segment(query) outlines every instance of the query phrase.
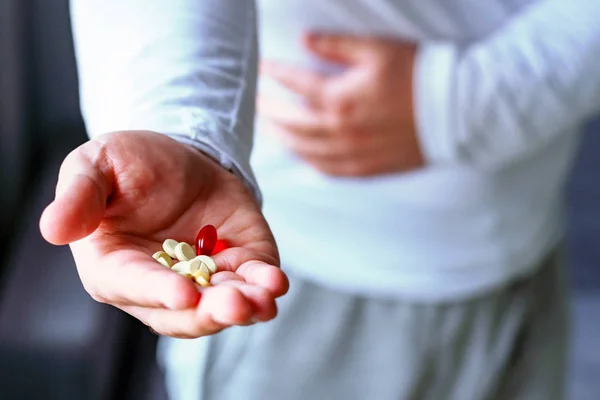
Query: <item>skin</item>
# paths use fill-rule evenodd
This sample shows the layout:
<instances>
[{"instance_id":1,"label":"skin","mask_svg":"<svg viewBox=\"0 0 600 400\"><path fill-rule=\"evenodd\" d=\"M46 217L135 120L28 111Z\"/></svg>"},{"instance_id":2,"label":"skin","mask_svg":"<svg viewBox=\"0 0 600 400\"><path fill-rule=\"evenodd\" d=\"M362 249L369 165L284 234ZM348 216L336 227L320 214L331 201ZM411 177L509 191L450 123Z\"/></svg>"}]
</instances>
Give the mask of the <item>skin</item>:
<instances>
[{"instance_id":1,"label":"skin","mask_svg":"<svg viewBox=\"0 0 600 400\"><path fill-rule=\"evenodd\" d=\"M160 334L184 338L193 338L215 333L233 325L246 325L275 318L277 311L275 299L287 292L288 280L280 268L277 248L270 230L250 192L239 179L200 152L158 133L133 131L111 133L85 143L67 156L61 167L54 201L45 209L40 221L40 230L45 239L56 245L69 244L82 282L87 292L97 301L115 306L137 318ZM199 228L208 223L216 226L220 236L228 239L231 247L214 257L219 270L212 278L213 287L201 288L193 282L158 264L151 256L167 237L192 243Z\"/></svg>"},{"instance_id":2,"label":"skin","mask_svg":"<svg viewBox=\"0 0 600 400\"><path fill-rule=\"evenodd\" d=\"M414 44L389 39L317 34L308 34L303 41L306 49L316 57L345 67L341 74L327 75L296 66L265 60L261 63L261 73L275 80L297 94L304 100L301 104L263 94L258 95L257 110L269 126L268 132L274 134L292 151L319 171L332 176L368 176L414 170L423 166L424 161L416 131L413 106L413 72L417 50Z\"/></svg>"}]
</instances>

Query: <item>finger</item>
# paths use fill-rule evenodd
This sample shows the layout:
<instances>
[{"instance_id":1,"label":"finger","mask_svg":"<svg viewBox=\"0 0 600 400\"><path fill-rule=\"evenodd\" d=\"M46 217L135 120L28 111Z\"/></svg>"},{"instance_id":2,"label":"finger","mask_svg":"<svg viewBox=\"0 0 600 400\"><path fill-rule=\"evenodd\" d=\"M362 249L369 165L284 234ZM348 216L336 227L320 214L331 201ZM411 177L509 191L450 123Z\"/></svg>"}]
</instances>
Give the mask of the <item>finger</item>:
<instances>
[{"instance_id":1,"label":"finger","mask_svg":"<svg viewBox=\"0 0 600 400\"><path fill-rule=\"evenodd\" d=\"M278 267L259 261L249 261L244 263L237 269L236 273L243 277L246 282L252 284L259 286L266 289L275 297L279 297L287 293L289 286L289 282L285 273Z\"/></svg>"},{"instance_id":2,"label":"finger","mask_svg":"<svg viewBox=\"0 0 600 400\"><path fill-rule=\"evenodd\" d=\"M267 289L273 296L278 297L283 295L288 292L289 284L286 274L277 266L273 264L278 261L262 253L240 248L232 248L218 254L213 257L220 271L225 271L234 272L238 275L243 278L245 282ZM216 273L210 280L215 279L220 280Z\"/></svg>"},{"instance_id":3,"label":"finger","mask_svg":"<svg viewBox=\"0 0 600 400\"><path fill-rule=\"evenodd\" d=\"M214 285L216 285L226 281L236 281L245 282L245 281L241 276L234 272L230 271L221 271L216 273L210 277L210 283Z\"/></svg>"},{"instance_id":4,"label":"finger","mask_svg":"<svg viewBox=\"0 0 600 400\"><path fill-rule=\"evenodd\" d=\"M321 104L322 91L327 83L327 77L304 67L299 67L266 60L260 62L260 73L270 77L274 79L295 93L303 97L311 103L315 105Z\"/></svg>"},{"instance_id":5,"label":"finger","mask_svg":"<svg viewBox=\"0 0 600 400\"><path fill-rule=\"evenodd\" d=\"M96 300L103 303L117 305L165 308L176 310L184 309L196 306L201 296L195 284L190 280L158 264L147 254L137 249L133 238L128 243L128 248L104 254L105 249L91 246L85 241L74 242L71 247L81 279L87 292Z\"/></svg>"},{"instance_id":6,"label":"finger","mask_svg":"<svg viewBox=\"0 0 600 400\"><path fill-rule=\"evenodd\" d=\"M261 115L264 119L272 123L283 125L293 130L299 134L313 136L324 135L327 128L324 121L316 111L308 109L300 105L283 102L268 96L261 95L257 97L257 113Z\"/></svg>"},{"instance_id":7,"label":"finger","mask_svg":"<svg viewBox=\"0 0 600 400\"><path fill-rule=\"evenodd\" d=\"M371 55L371 51L375 43L368 38L359 37L348 35L341 35L321 33L309 33L304 36L304 44L306 48L317 56L321 58L332 62L344 64L354 64L362 62Z\"/></svg>"},{"instance_id":8,"label":"finger","mask_svg":"<svg viewBox=\"0 0 600 400\"><path fill-rule=\"evenodd\" d=\"M253 315L252 305L238 289L230 286L225 285L211 287L204 289L202 299L196 308L178 311L130 306L120 307L126 312L140 320L161 335L185 338L195 338L216 333L229 326L246 324L252 321Z\"/></svg>"},{"instance_id":9,"label":"finger","mask_svg":"<svg viewBox=\"0 0 600 400\"><path fill-rule=\"evenodd\" d=\"M370 154L365 154L357 157L341 160L333 160L328 158L307 156L300 156L308 163L321 172L328 175L342 177L366 177L395 172L399 169L388 159L384 157Z\"/></svg>"},{"instance_id":10,"label":"finger","mask_svg":"<svg viewBox=\"0 0 600 400\"><path fill-rule=\"evenodd\" d=\"M45 239L49 242L58 245L67 244L85 237L96 230L103 218L107 200L112 190L112 178L108 161L101 145L96 142L88 142L68 155L61 166L55 199L44 211L40 220L40 230Z\"/></svg>"},{"instance_id":11,"label":"finger","mask_svg":"<svg viewBox=\"0 0 600 400\"><path fill-rule=\"evenodd\" d=\"M273 319L277 313L277 308L275 299L271 293L267 289L247 283L240 279L223 279L223 276L218 277L216 273L211 279L211 283L217 286L229 286L238 289L244 296L252 307L253 313L253 318L258 321L267 321Z\"/></svg>"},{"instance_id":12,"label":"finger","mask_svg":"<svg viewBox=\"0 0 600 400\"><path fill-rule=\"evenodd\" d=\"M296 132L281 126L274 126L271 131L282 140L286 147L302 157L309 157L324 158L333 161L341 161L347 159L351 159L361 154L365 146L369 146L369 138L342 132L339 132L335 134L316 136L301 135Z\"/></svg>"}]
</instances>

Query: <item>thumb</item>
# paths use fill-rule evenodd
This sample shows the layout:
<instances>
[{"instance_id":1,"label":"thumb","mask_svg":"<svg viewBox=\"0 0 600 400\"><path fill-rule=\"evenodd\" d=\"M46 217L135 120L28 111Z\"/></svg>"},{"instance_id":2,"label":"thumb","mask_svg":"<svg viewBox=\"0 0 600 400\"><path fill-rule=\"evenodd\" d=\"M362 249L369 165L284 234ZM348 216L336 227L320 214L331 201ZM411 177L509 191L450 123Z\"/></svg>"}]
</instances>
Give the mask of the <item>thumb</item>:
<instances>
[{"instance_id":1,"label":"thumb","mask_svg":"<svg viewBox=\"0 0 600 400\"><path fill-rule=\"evenodd\" d=\"M111 192L112 182L112 176L102 147L96 143L88 142L72 152L64 161L60 170L55 199L44 211L40 220L40 230L44 238L49 242L56 245L64 245L83 238L94 232L103 219L107 200Z\"/></svg>"},{"instance_id":2,"label":"thumb","mask_svg":"<svg viewBox=\"0 0 600 400\"><path fill-rule=\"evenodd\" d=\"M305 45L307 49L319 57L326 60L343 64L355 64L362 61L368 56L370 47L368 41L364 38L357 37L349 35L339 35L319 33L310 33L305 36Z\"/></svg>"}]
</instances>

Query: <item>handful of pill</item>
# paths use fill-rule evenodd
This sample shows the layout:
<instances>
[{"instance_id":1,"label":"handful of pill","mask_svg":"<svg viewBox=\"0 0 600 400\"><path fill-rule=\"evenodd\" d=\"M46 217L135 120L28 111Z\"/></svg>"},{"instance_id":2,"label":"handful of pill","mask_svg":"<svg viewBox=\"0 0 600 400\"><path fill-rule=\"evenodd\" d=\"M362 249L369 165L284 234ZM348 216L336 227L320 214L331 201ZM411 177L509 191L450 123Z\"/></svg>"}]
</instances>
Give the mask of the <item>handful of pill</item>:
<instances>
[{"instance_id":1,"label":"handful of pill","mask_svg":"<svg viewBox=\"0 0 600 400\"><path fill-rule=\"evenodd\" d=\"M189 244L185 242L179 242L173 239L166 239L162 245L163 250L155 252L152 257L164 266L178 273L183 276L190 278L203 287L210 286L210 276L218 270L215 261L209 256L213 253L217 239L216 229L211 225L207 225L200 230L196 238L197 245L196 250Z\"/></svg>"}]
</instances>

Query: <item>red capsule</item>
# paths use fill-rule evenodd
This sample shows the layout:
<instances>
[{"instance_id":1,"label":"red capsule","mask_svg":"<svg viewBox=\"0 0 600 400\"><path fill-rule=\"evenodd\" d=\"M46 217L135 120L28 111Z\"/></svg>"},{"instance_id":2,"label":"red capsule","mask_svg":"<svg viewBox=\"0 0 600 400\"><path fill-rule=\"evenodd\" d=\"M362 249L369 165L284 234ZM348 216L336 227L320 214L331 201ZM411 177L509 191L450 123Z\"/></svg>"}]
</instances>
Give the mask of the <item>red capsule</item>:
<instances>
[{"instance_id":1,"label":"red capsule","mask_svg":"<svg viewBox=\"0 0 600 400\"><path fill-rule=\"evenodd\" d=\"M217 234L216 228L212 225L207 225L200 229L196 237L196 255L205 255L209 256L212 255L214 249L218 239Z\"/></svg>"},{"instance_id":2,"label":"red capsule","mask_svg":"<svg viewBox=\"0 0 600 400\"><path fill-rule=\"evenodd\" d=\"M222 239L218 239L214 248L212 254L216 254L230 247L228 242L227 241Z\"/></svg>"}]
</instances>

